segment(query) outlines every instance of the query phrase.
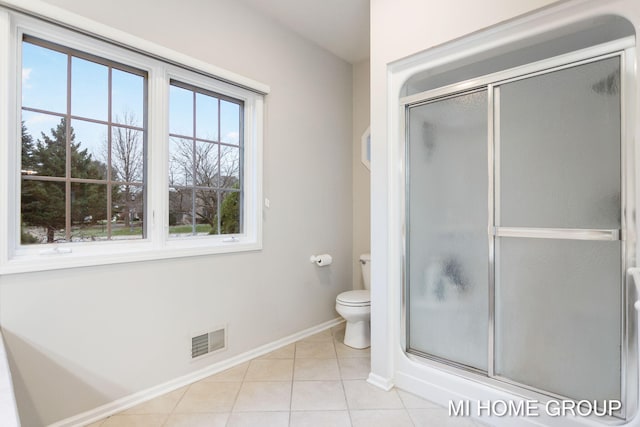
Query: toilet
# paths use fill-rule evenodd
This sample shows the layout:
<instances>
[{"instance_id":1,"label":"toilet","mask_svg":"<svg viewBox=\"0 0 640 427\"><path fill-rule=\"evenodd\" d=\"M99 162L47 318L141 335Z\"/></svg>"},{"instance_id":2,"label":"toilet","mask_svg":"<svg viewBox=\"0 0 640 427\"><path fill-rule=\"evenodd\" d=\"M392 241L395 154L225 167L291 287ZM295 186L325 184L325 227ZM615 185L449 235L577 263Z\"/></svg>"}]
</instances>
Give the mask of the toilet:
<instances>
[{"instance_id":1,"label":"toilet","mask_svg":"<svg viewBox=\"0 0 640 427\"><path fill-rule=\"evenodd\" d=\"M370 265L371 260L370 254L363 254L360 258L364 284L364 290L355 290L343 292L336 297L336 310L346 321L344 344L350 347L358 349L363 349L370 346Z\"/></svg>"}]
</instances>

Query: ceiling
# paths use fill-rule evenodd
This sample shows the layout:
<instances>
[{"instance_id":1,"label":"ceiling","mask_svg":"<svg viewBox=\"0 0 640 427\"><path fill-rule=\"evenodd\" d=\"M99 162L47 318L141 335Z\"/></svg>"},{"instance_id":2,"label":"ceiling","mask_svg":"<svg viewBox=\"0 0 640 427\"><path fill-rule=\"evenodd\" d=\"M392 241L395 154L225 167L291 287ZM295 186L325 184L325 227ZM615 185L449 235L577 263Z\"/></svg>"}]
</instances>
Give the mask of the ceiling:
<instances>
[{"instance_id":1,"label":"ceiling","mask_svg":"<svg viewBox=\"0 0 640 427\"><path fill-rule=\"evenodd\" d=\"M352 64L369 58L369 0L241 0L246 4L277 21L294 32L322 47L339 57Z\"/></svg>"}]
</instances>

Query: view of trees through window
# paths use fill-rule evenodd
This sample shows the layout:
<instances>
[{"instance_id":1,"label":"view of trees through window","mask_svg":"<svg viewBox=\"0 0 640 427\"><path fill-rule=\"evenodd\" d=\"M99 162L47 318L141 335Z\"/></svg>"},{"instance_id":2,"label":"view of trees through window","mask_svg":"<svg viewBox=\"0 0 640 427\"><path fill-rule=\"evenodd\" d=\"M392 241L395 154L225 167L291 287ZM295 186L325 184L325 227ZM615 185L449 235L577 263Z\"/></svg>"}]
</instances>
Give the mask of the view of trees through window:
<instances>
[{"instance_id":1,"label":"view of trees through window","mask_svg":"<svg viewBox=\"0 0 640 427\"><path fill-rule=\"evenodd\" d=\"M22 46L22 81L21 244L68 242L142 238L145 234L144 223L145 205L144 201L145 137L144 119L145 109L146 73L54 45L25 37Z\"/></svg>"},{"instance_id":2,"label":"view of trees through window","mask_svg":"<svg viewBox=\"0 0 640 427\"><path fill-rule=\"evenodd\" d=\"M241 229L241 171L242 167L241 138L242 102L180 83L172 82L170 94L169 213L170 236L210 234L232 234L239 233Z\"/></svg>"},{"instance_id":3,"label":"view of trees through window","mask_svg":"<svg viewBox=\"0 0 640 427\"><path fill-rule=\"evenodd\" d=\"M95 241L144 238L145 234L147 75L145 71L24 35L22 44L21 127L21 244ZM243 101L172 80L169 95L169 150L168 237L240 233L242 229Z\"/></svg>"}]
</instances>

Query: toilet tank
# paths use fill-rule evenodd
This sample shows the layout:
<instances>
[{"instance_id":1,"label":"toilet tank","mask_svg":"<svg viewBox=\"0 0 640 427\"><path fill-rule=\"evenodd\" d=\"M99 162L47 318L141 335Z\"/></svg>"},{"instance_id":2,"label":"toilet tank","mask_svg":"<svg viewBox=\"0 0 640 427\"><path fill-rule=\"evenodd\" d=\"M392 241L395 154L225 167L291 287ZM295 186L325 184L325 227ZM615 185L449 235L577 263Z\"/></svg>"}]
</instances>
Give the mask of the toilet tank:
<instances>
[{"instance_id":1,"label":"toilet tank","mask_svg":"<svg viewBox=\"0 0 640 427\"><path fill-rule=\"evenodd\" d=\"M361 266L364 285L364 289L370 289L370 271L371 258L370 254L362 254L360 257L360 262Z\"/></svg>"}]
</instances>

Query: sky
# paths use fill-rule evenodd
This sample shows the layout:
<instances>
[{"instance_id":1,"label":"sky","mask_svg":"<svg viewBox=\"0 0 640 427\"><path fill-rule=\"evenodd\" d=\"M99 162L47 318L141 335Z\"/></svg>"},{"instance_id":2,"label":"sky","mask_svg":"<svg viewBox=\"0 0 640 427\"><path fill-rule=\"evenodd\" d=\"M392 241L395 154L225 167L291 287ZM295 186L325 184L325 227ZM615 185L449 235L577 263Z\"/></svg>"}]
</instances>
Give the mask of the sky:
<instances>
[{"instance_id":1,"label":"sky","mask_svg":"<svg viewBox=\"0 0 640 427\"><path fill-rule=\"evenodd\" d=\"M221 100L219 106L217 98L187 90L176 86L170 86L170 133L193 138L193 99L195 94L196 106L196 122L195 137L218 141L218 131L222 142L239 144L239 105ZM64 115L67 110L67 79L68 55L30 43L22 42L22 106ZM71 114L85 118L108 121L109 87L108 80L109 70L107 66L72 56L71 65ZM144 113L144 77L112 67L112 119L117 122L141 127ZM81 142L97 160L104 160L106 156L107 125L73 118L71 124L76 136L75 142ZM22 111L22 118L30 134L36 139L41 139L41 131L50 136L50 130L60 122L61 115ZM218 110L220 114L220 130L217 123ZM125 114L130 119L125 121Z\"/></svg>"}]
</instances>

